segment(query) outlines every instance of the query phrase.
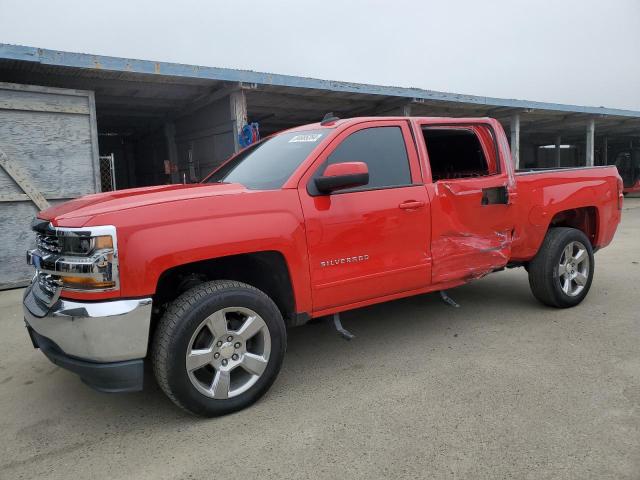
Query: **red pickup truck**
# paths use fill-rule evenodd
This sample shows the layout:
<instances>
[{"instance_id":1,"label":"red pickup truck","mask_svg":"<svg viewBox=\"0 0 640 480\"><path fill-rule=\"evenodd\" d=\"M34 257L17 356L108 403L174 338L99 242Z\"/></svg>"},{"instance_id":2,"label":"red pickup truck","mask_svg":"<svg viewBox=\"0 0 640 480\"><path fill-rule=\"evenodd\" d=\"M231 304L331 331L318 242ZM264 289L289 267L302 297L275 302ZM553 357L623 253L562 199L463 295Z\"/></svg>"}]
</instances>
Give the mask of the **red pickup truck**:
<instances>
[{"instance_id":1,"label":"red pickup truck","mask_svg":"<svg viewBox=\"0 0 640 480\"><path fill-rule=\"evenodd\" d=\"M275 380L285 354L287 327L301 325L311 319L407 296L450 289L504 268L525 266L533 295L545 305L561 308L576 306L587 296L594 273L594 252L610 243L620 220L623 197L621 180L614 166L514 172L507 140L500 123L490 118L433 118L377 117L328 120L282 132L240 151L199 184L158 186L90 195L41 211L33 223L38 245L26 255L37 271L24 297L24 316L32 342L53 362L76 373L88 384L102 391L134 391L143 388L143 363L150 363L160 386L178 406L199 415L214 416L244 408L259 398Z\"/></svg>"}]
</instances>

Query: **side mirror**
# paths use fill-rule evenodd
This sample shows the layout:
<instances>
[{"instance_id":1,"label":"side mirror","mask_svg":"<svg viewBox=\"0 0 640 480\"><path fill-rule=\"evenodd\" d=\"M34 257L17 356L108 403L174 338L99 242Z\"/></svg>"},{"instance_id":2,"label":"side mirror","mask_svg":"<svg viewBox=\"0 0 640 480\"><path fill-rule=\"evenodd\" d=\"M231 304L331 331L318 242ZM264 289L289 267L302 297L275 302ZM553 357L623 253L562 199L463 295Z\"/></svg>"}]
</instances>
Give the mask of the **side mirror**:
<instances>
[{"instance_id":1,"label":"side mirror","mask_svg":"<svg viewBox=\"0 0 640 480\"><path fill-rule=\"evenodd\" d=\"M315 179L315 185L319 192L327 194L337 190L366 185L369 183L369 174L367 164L363 162L345 162L328 165L322 176Z\"/></svg>"}]
</instances>

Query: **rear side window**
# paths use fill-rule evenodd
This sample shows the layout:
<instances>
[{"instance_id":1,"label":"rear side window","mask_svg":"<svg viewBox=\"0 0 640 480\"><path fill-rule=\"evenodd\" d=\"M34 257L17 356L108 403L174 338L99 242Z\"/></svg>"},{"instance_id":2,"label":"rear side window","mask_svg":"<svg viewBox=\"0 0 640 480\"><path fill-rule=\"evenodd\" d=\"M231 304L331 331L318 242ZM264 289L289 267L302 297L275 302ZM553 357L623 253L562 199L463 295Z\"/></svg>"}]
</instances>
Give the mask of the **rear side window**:
<instances>
[{"instance_id":1,"label":"rear side window","mask_svg":"<svg viewBox=\"0 0 640 480\"><path fill-rule=\"evenodd\" d=\"M423 128L423 135L425 140L432 173L433 181L485 176L497 173L495 159L488 163L480 141L477 135L471 129L450 129L436 127L432 128Z\"/></svg>"},{"instance_id":2,"label":"rear side window","mask_svg":"<svg viewBox=\"0 0 640 480\"><path fill-rule=\"evenodd\" d=\"M317 175L321 175L328 164L358 161L366 163L369 170L369 185L340 191L343 192L409 185L412 183L408 156L402 131L400 127L376 127L360 130L352 134L342 141L328 158L326 163L318 170Z\"/></svg>"}]
</instances>

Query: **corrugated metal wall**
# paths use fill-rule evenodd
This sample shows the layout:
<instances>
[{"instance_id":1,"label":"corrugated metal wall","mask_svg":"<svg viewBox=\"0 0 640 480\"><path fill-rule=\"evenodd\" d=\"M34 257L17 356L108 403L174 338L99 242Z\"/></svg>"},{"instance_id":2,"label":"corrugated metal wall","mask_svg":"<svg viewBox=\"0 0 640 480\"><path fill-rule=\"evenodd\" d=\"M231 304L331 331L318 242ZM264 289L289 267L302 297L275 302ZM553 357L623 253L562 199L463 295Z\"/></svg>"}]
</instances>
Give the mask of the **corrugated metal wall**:
<instances>
[{"instance_id":1,"label":"corrugated metal wall","mask_svg":"<svg viewBox=\"0 0 640 480\"><path fill-rule=\"evenodd\" d=\"M233 120L233 114L228 96L198 110L192 114L181 118L175 122L175 140L177 147L179 181L183 180L183 173L188 182L203 177L234 153L234 142L236 135L236 126Z\"/></svg>"},{"instance_id":2,"label":"corrugated metal wall","mask_svg":"<svg viewBox=\"0 0 640 480\"><path fill-rule=\"evenodd\" d=\"M6 156L6 160L23 173L27 181L52 204L99 191L98 149L94 97L92 92L5 83L0 83L0 148ZM29 225L39 209L6 170L0 166L0 289L24 284L32 273L32 268L25 264L25 251L33 246L34 239Z\"/></svg>"}]
</instances>

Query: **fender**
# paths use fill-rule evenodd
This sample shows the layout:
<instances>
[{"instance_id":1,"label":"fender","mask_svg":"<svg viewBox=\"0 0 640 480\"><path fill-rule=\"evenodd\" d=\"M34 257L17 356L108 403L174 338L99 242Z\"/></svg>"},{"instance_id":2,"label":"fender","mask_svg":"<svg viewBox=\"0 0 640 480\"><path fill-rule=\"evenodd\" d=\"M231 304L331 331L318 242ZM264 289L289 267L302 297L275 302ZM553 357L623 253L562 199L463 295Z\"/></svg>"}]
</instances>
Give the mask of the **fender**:
<instances>
[{"instance_id":1,"label":"fender","mask_svg":"<svg viewBox=\"0 0 640 480\"><path fill-rule=\"evenodd\" d=\"M233 255L266 251L276 251L282 254L288 267L298 311L309 311L311 307L311 298L307 250L303 216L296 190L283 189L270 191L246 191L242 194L202 198L194 198L182 201L140 207L96 216L91 220L92 224L116 224L120 255L120 296L128 298L154 295L160 275L167 270L181 265ZM85 298L85 294L70 293L69 297ZM91 298L99 297L95 293Z\"/></svg>"}]
</instances>

